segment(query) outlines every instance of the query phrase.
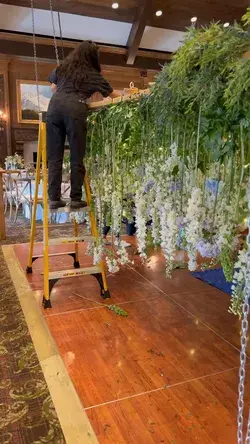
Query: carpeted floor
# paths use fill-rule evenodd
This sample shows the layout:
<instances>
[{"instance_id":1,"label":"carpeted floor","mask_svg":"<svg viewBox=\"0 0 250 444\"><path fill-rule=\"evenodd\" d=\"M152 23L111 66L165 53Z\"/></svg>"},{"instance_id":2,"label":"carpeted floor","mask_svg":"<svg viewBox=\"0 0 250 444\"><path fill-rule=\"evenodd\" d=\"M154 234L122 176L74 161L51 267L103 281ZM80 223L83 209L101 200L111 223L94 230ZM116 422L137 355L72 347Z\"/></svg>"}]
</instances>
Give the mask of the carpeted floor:
<instances>
[{"instance_id":1,"label":"carpeted floor","mask_svg":"<svg viewBox=\"0 0 250 444\"><path fill-rule=\"evenodd\" d=\"M61 444L65 443L64 437L37 357L16 292L9 273L8 267L5 260L0 246L0 419L0 444L38 444L42 443Z\"/></svg>"},{"instance_id":2,"label":"carpeted floor","mask_svg":"<svg viewBox=\"0 0 250 444\"><path fill-rule=\"evenodd\" d=\"M29 221L25 220L23 216L19 215L16 223L6 218L6 240L0 240L0 245L13 244L20 243L29 243L30 239L30 228ZM58 227L51 227L49 231L51 238L56 237L61 237L73 235L73 228L74 227L62 224L58 224ZM43 233L41 221L37 223L36 238L36 242L42 242L43 238ZM79 224L79 235L85 235L89 234L86 224Z\"/></svg>"}]
</instances>

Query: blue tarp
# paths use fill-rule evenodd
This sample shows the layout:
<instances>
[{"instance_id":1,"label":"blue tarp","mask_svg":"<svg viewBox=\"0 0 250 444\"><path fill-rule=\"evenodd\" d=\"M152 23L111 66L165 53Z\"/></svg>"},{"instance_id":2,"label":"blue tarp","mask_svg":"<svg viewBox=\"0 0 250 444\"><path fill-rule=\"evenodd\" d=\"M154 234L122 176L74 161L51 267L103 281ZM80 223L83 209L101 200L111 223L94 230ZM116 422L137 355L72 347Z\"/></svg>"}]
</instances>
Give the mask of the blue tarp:
<instances>
[{"instance_id":1,"label":"blue tarp","mask_svg":"<svg viewBox=\"0 0 250 444\"><path fill-rule=\"evenodd\" d=\"M216 268L218 269L213 269L202 271L196 272L192 272L191 275L196 278L201 280L218 289L223 291L231 296L232 292L231 287L232 283L226 281L223 270L222 268Z\"/></svg>"}]
</instances>

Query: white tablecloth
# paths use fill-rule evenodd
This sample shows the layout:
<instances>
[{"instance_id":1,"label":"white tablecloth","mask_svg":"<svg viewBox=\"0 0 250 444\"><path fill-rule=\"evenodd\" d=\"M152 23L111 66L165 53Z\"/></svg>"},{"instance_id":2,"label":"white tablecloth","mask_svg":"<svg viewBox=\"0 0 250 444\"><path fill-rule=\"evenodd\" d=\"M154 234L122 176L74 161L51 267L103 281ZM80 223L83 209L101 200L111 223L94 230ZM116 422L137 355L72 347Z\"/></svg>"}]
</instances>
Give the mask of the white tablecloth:
<instances>
[{"instance_id":1,"label":"white tablecloth","mask_svg":"<svg viewBox=\"0 0 250 444\"><path fill-rule=\"evenodd\" d=\"M69 218L68 214L63 213L57 214L55 213L51 215L50 216L54 223L63 223L67 222ZM42 205L38 204L37 209L36 216L36 220L38 221L42 221L43 219L43 209ZM23 203L23 209L25 218L30 219L30 207L28 203ZM38 196L39 198L43 198L43 186L42 181L39 185ZM62 194L64 198L68 197L69 193L69 191L68 191L65 196L64 192L66 188L70 185L62 183ZM32 181L31 186L32 198L34 198L35 188L35 181ZM29 187L27 187L27 193L26 190L24 195L29 199L30 198Z\"/></svg>"}]
</instances>

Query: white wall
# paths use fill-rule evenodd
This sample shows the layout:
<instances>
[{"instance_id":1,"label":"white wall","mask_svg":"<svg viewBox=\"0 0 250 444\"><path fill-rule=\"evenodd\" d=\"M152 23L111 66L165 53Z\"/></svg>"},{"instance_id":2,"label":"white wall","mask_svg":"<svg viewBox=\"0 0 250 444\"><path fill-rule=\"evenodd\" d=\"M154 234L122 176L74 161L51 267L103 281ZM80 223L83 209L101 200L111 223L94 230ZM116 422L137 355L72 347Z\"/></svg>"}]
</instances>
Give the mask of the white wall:
<instances>
[{"instance_id":1,"label":"white wall","mask_svg":"<svg viewBox=\"0 0 250 444\"><path fill-rule=\"evenodd\" d=\"M24 143L23 148L24 152L23 150L24 163L27 164L33 163L33 152L37 152L38 142L34 141L30 141L32 142L28 142Z\"/></svg>"},{"instance_id":2,"label":"white wall","mask_svg":"<svg viewBox=\"0 0 250 444\"><path fill-rule=\"evenodd\" d=\"M171 30L146 26L140 45L141 48L155 50L171 52L175 52L181 45L185 35L185 32Z\"/></svg>"}]
</instances>

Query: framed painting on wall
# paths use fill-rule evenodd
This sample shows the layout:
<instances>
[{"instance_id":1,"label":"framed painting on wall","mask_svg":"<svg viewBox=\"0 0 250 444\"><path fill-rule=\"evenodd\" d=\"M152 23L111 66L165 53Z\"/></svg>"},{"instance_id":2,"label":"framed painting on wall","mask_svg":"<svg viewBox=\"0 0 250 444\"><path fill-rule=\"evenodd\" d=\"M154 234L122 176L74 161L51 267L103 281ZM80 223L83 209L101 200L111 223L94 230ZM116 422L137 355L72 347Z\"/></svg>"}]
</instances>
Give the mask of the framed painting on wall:
<instances>
[{"instance_id":1,"label":"framed painting on wall","mask_svg":"<svg viewBox=\"0 0 250 444\"><path fill-rule=\"evenodd\" d=\"M37 95L37 89L35 81L17 80L17 105L18 123L39 124L39 113ZM53 93L51 89L50 83L41 81L39 81L39 88L40 110L46 112L48 108L49 103Z\"/></svg>"}]
</instances>

